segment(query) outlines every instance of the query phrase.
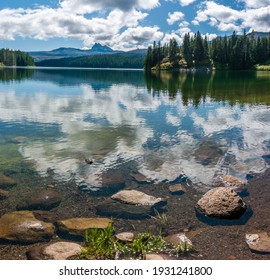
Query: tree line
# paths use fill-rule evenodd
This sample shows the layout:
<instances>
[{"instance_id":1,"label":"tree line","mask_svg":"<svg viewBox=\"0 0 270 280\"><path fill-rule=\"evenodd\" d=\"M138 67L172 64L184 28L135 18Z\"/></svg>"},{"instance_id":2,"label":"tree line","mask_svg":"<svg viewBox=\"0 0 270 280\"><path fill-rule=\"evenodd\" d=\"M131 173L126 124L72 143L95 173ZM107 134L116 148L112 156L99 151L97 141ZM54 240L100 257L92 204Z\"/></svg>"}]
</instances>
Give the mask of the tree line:
<instances>
[{"instance_id":1,"label":"tree line","mask_svg":"<svg viewBox=\"0 0 270 280\"><path fill-rule=\"evenodd\" d=\"M0 64L4 66L34 66L34 60L28 53L17 50L15 51L9 49L5 49L3 48L1 49L0 50Z\"/></svg>"},{"instance_id":2,"label":"tree line","mask_svg":"<svg viewBox=\"0 0 270 280\"><path fill-rule=\"evenodd\" d=\"M71 67L94 68L143 68L144 64L144 55L137 55L115 54L103 54L99 55L86 56L73 58L66 58L58 59L44 60L36 63L37 66L60 67Z\"/></svg>"},{"instance_id":3,"label":"tree line","mask_svg":"<svg viewBox=\"0 0 270 280\"><path fill-rule=\"evenodd\" d=\"M210 67L225 68L237 70L248 69L257 64L267 63L270 58L270 32L267 37L256 37L254 32L248 35L247 35L245 31L243 35L238 35L234 32L231 36L218 37L209 42L207 36L203 37L199 31L193 36L188 33L184 35L183 42L180 46L175 39L171 39L169 43L162 46L160 42L154 42L153 45L148 47L147 54L145 58L144 66L146 70L154 68L159 69L186 68L205 66Z\"/></svg>"}]
</instances>

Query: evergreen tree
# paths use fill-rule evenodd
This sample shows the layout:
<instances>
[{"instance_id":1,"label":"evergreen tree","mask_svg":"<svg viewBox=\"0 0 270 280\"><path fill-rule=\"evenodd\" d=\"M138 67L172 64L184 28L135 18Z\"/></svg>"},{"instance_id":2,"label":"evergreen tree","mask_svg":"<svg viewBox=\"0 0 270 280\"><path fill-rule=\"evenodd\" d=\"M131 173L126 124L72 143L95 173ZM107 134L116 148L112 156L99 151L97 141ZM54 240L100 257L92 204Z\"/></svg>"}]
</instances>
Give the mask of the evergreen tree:
<instances>
[{"instance_id":1,"label":"evergreen tree","mask_svg":"<svg viewBox=\"0 0 270 280\"><path fill-rule=\"evenodd\" d=\"M199 31L196 34L195 38L194 39L194 60L196 61L200 61L204 60L205 56L204 46L202 37Z\"/></svg>"},{"instance_id":2,"label":"evergreen tree","mask_svg":"<svg viewBox=\"0 0 270 280\"><path fill-rule=\"evenodd\" d=\"M187 64L187 67L191 67L192 65L192 51L190 43L190 34L188 33L184 35L182 50L182 53L185 60Z\"/></svg>"}]
</instances>

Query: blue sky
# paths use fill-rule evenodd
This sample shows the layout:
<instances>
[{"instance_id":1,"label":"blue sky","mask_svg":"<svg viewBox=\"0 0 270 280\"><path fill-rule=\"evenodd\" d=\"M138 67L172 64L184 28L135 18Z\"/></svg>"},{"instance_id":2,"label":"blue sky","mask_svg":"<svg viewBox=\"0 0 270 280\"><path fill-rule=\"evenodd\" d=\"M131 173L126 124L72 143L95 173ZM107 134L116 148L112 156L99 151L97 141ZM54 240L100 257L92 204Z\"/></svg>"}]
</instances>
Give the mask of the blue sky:
<instances>
[{"instance_id":1,"label":"blue sky","mask_svg":"<svg viewBox=\"0 0 270 280\"><path fill-rule=\"evenodd\" d=\"M206 35L211 39L218 35L230 34L234 31L241 33L244 29L248 31L252 30L270 32L270 0L234 0L230 1L220 0L201 1L195 0L75 0L36 0L32 1L26 0L0 0L0 48L20 49L25 51L42 50L49 50L60 47L90 48L96 42L110 46L114 49L125 50L146 47L155 40L163 43L174 37L181 43L184 34L188 32L193 33L199 30L202 34Z\"/></svg>"}]
</instances>

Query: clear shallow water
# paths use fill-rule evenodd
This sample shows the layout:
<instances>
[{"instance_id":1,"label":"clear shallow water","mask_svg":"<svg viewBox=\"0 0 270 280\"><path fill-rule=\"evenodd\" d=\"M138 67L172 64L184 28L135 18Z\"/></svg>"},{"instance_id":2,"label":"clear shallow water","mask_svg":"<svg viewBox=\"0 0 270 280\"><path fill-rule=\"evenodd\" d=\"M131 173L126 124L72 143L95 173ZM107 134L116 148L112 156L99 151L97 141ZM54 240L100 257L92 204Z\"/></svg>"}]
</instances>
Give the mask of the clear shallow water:
<instances>
[{"instance_id":1,"label":"clear shallow water","mask_svg":"<svg viewBox=\"0 0 270 280\"><path fill-rule=\"evenodd\" d=\"M74 180L93 190L98 190L104 186L104 174L119 174L123 177L139 173L155 183L166 182L176 182L188 179L192 186L209 186L214 176L227 173L246 180L248 174L264 172L268 166L264 156L270 155L270 72L223 72L210 74L162 73L158 75L146 75L141 71L137 71L38 69L34 70L18 69L0 69L0 172L6 172L21 162L28 162L42 177L51 176L60 181ZM85 163L84 158L94 159L92 166Z\"/></svg>"}]
</instances>

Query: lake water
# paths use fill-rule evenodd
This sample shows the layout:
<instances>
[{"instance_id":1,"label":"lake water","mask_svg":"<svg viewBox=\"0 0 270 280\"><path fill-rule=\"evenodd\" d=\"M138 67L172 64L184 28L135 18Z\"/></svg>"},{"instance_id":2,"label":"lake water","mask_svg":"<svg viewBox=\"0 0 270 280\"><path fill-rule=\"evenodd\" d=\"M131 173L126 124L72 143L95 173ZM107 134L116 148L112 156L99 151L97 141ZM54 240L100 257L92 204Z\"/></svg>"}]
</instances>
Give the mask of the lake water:
<instances>
[{"instance_id":1,"label":"lake water","mask_svg":"<svg viewBox=\"0 0 270 280\"><path fill-rule=\"evenodd\" d=\"M60 182L74 181L80 190L97 192L103 188L107 177L113 177L116 185L119 177L136 181L153 182L151 184L185 182L193 188L209 187L213 178L220 174L229 174L245 180L254 173L261 173L268 168L267 158L270 153L270 72L258 72L180 73L145 74L139 70L128 71L124 70L38 69L0 69L0 172L6 174L16 173L18 178L24 164L39 176ZM94 160L91 165L85 163L86 158Z\"/></svg>"}]
</instances>

